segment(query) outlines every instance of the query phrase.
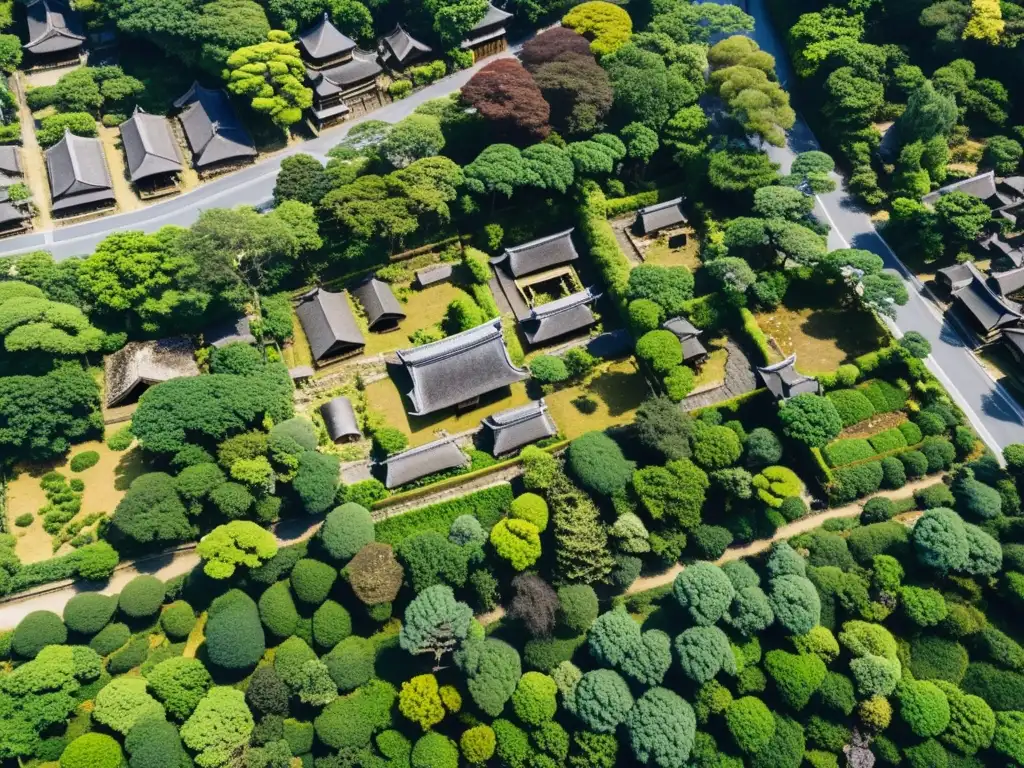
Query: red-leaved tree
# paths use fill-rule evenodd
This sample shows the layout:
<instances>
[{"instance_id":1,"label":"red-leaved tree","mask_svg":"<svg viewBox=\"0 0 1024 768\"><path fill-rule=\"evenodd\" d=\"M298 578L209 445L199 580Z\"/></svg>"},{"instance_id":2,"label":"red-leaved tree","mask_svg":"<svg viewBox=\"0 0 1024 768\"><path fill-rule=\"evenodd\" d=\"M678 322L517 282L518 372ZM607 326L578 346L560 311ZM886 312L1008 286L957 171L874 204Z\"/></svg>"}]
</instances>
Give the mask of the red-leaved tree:
<instances>
[{"instance_id":1,"label":"red-leaved tree","mask_svg":"<svg viewBox=\"0 0 1024 768\"><path fill-rule=\"evenodd\" d=\"M574 55L587 57L593 59L593 55L590 51L590 43L586 38L576 32L565 27L554 27L537 35L523 45L520 55L521 62L529 71L534 72L540 65Z\"/></svg>"},{"instance_id":2,"label":"red-leaved tree","mask_svg":"<svg viewBox=\"0 0 1024 768\"><path fill-rule=\"evenodd\" d=\"M495 134L493 141L524 145L543 140L550 132L549 120L550 108L532 77L517 60L510 58L501 58L484 67L466 83L461 92L462 99L465 104L476 109L478 113L492 124Z\"/></svg>"}]
</instances>

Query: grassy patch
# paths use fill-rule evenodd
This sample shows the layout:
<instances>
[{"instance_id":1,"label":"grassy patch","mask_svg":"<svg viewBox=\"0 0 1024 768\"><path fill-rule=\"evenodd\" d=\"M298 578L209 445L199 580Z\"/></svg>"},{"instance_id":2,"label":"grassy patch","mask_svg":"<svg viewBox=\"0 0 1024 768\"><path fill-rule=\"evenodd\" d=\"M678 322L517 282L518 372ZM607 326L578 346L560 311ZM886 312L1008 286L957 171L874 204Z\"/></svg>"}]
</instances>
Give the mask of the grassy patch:
<instances>
[{"instance_id":1,"label":"grassy patch","mask_svg":"<svg viewBox=\"0 0 1024 768\"><path fill-rule=\"evenodd\" d=\"M723 384L725 380L726 363L728 359L728 353L725 336L709 340L705 345L709 352L708 358L704 363L695 378L694 391L697 392L714 388Z\"/></svg>"},{"instance_id":2,"label":"grassy patch","mask_svg":"<svg viewBox=\"0 0 1024 768\"><path fill-rule=\"evenodd\" d=\"M755 315L762 330L776 342L786 354L796 353L799 368L804 371L832 371L842 364L850 362L856 357L884 346L883 334L876 321L869 312L856 308L838 306L838 302L831 302L831 297L818 297L812 302L787 302L772 312Z\"/></svg>"},{"instance_id":3,"label":"grassy patch","mask_svg":"<svg viewBox=\"0 0 1024 768\"><path fill-rule=\"evenodd\" d=\"M699 258L699 241L692 229L687 228L680 231L687 233L687 242L684 246L673 248L669 247L667 235L661 235L649 244L644 252L644 263L661 266L683 266L694 272L703 264Z\"/></svg>"},{"instance_id":4,"label":"grassy patch","mask_svg":"<svg viewBox=\"0 0 1024 768\"><path fill-rule=\"evenodd\" d=\"M293 340L290 344L284 347L282 351L283 360L289 369L301 366L313 366L313 359L311 349L298 317L293 310L292 314Z\"/></svg>"},{"instance_id":5,"label":"grassy patch","mask_svg":"<svg viewBox=\"0 0 1024 768\"><path fill-rule=\"evenodd\" d=\"M384 333L372 333L363 328L366 345L363 356L373 356L412 346L408 336L413 332L439 323L444 316L448 304L459 296L468 296L465 290L452 283L444 282L421 289L411 288L411 281L391 286L402 304L406 318L399 323L397 329Z\"/></svg>"},{"instance_id":6,"label":"grassy patch","mask_svg":"<svg viewBox=\"0 0 1024 768\"><path fill-rule=\"evenodd\" d=\"M634 360L629 360L606 363L586 384L561 390L544 398L560 434L570 440L588 431L600 430L630 422L636 410L647 395L647 385ZM583 395L596 402L596 409L590 413L584 413L572 402Z\"/></svg>"},{"instance_id":7,"label":"grassy patch","mask_svg":"<svg viewBox=\"0 0 1024 768\"><path fill-rule=\"evenodd\" d=\"M70 478L80 478L85 484L81 509L73 520L78 520L94 513L112 513L133 479L145 471L140 449L136 448L126 452L111 451L103 442L93 441L74 446L73 454L94 450L100 457L96 464L78 473L71 472L68 459L58 464L37 465L22 467L19 475L9 483L7 516L10 523L23 514L31 514L34 519L28 527L9 528L17 532L16 552L23 563L30 563L51 558L54 554L51 536L43 530L41 518L35 514L46 502L45 493L40 486L40 478L48 471L55 470ZM57 551L61 554L71 551L71 546L65 545Z\"/></svg>"}]
</instances>

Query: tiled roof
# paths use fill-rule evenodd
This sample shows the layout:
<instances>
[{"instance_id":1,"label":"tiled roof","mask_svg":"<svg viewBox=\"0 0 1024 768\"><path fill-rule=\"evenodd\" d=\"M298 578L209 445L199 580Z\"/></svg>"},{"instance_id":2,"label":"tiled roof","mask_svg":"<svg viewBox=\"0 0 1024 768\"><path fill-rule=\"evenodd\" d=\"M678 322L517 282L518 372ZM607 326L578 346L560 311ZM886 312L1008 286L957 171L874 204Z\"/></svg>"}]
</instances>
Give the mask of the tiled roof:
<instances>
[{"instance_id":1,"label":"tiled roof","mask_svg":"<svg viewBox=\"0 0 1024 768\"><path fill-rule=\"evenodd\" d=\"M452 438L444 438L392 456L383 462L386 472L384 484L389 490L424 477L458 467L467 467L470 463L470 459L455 443Z\"/></svg>"},{"instance_id":2,"label":"tiled roof","mask_svg":"<svg viewBox=\"0 0 1024 768\"><path fill-rule=\"evenodd\" d=\"M307 74L317 95L321 97L331 96L344 90L353 85L377 76L383 69L374 53L356 49L353 54L351 59L337 66L321 71L307 69Z\"/></svg>"},{"instance_id":3,"label":"tiled roof","mask_svg":"<svg viewBox=\"0 0 1024 768\"><path fill-rule=\"evenodd\" d=\"M638 210L636 220L644 234L650 234L671 226L675 226L686 223L687 219L681 208L682 197L678 197L671 200L642 208Z\"/></svg>"},{"instance_id":4,"label":"tiled roof","mask_svg":"<svg viewBox=\"0 0 1024 768\"><path fill-rule=\"evenodd\" d=\"M120 125L121 136L131 180L135 182L157 175L179 172L182 168L182 160L178 144L171 131L169 120L162 116L149 114L137 107L133 116Z\"/></svg>"},{"instance_id":5,"label":"tiled roof","mask_svg":"<svg viewBox=\"0 0 1024 768\"><path fill-rule=\"evenodd\" d=\"M1004 297L1016 292L1024 288L1024 267L1019 268L997 273L996 272L990 273L990 277L995 283L999 294Z\"/></svg>"},{"instance_id":6,"label":"tiled roof","mask_svg":"<svg viewBox=\"0 0 1024 768\"><path fill-rule=\"evenodd\" d=\"M439 282L445 281L451 278L453 270L453 265L448 263L443 263L430 266L419 270L415 273L417 281L422 288Z\"/></svg>"},{"instance_id":7,"label":"tiled roof","mask_svg":"<svg viewBox=\"0 0 1024 768\"><path fill-rule=\"evenodd\" d=\"M432 48L412 37L400 24L396 24L395 29L380 41L380 51L383 56L392 57L400 67L408 60L424 54L432 53Z\"/></svg>"},{"instance_id":8,"label":"tiled roof","mask_svg":"<svg viewBox=\"0 0 1024 768\"><path fill-rule=\"evenodd\" d=\"M806 393L820 393L820 383L815 379L798 373L795 369L796 356L795 354L778 363L756 368L766 387L770 390L777 399L785 399Z\"/></svg>"},{"instance_id":9,"label":"tiled roof","mask_svg":"<svg viewBox=\"0 0 1024 768\"><path fill-rule=\"evenodd\" d=\"M250 316L240 316L236 319L223 322L210 327L203 332L203 341L207 345L219 348L232 343L240 343L253 344L257 341L251 331Z\"/></svg>"},{"instance_id":10,"label":"tiled roof","mask_svg":"<svg viewBox=\"0 0 1024 768\"><path fill-rule=\"evenodd\" d=\"M982 174L947 185L922 197L922 202L932 205L943 196L952 192L961 192L987 202L993 207L1005 205L1011 201L999 195L993 170Z\"/></svg>"},{"instance_id":11,"label":"tiled roof","mask_svg":"<svg viewBox=\"0 0 1024 768\"><path fill-rule=\"evenodd\" d=\"M150 341L130 342L117 352L107 356L104 363L107 405L111 407L121 403L143 386L164 382L175 378L196 376L200 373L194 357L194 349L189 338L182 336Z\"/></svg>"},{"instance_id":12,"label":"tiled roof","mask_svg":"<svg viewBox=\"0 0 1024 768\"><path fill-rule=\"evenodd\" d=\"M306 334L315 361L349 352L365 346L365 340L360 330L344 293L334 293L318 288L300 297L296 309L296 313Z\"/></svg>"},{"instance_id":13,"label":"tiled roof","mask_svg":"<svg viewBox=\"0 0 1024 768\"><path fill-rule=\"evenodd\" d=\"M519 277L574 261L579 257L571 237L573 229L563 231L506 249L502 255L491 259L491 263L496 265L505 264L514 277Z\"/></svg>"},{"instance_id":14,"label":"tiled roof","mask_svg":"<svg viewBox=\"0 0 1024 768\"><path fill-rule=\"evenodd\" d=\"M489 2L487 9L483 17L471 28L470 32L476 32L487 28L497 24L502 24L514 15L496 7Z\"/></svg>"},{"instance_id":15,"label":"tiled roof","mask_svg":"<svg viewBox=\"0 0 1024 768\"><path fill-rule=\"evenodd\" d=\"M1018 322L1024 316L1016 304L999 296L989 285L984 277L970 261L965 263L971 274L971 281L965 286L954 291L953 296L960 301L986 331L990 331L1001 326Z\"/></svg>"},{"instance_id":16,"label":"tiled roof","mask_svg":"<svg viewBox=\"0 0 1024 768\"><path fill-rule=\"evenodd\" d=\"M194 165L199 168L234 159L254 157L257 153L251 138L242 125L232 107L224 90L203 88L196 81L188 92L175 102L175 107L183 110L179 117L193 154Z\"/></svg>"},{"instance_id":17,"label":"tiled roof","mask_svg":"<svg viewBox=\"0 0 1024 768\"><path fill-rule=\"evenodd\" d=\"M327 59L342 54L355 48L356 44L352 39L342 33L332 24L326 11L316 24L300 33L298 42L303 51L310 59L317 60Z\"/></svg>"},{"instance_id":18,"label":"tiled roof","mask_svg":"<svg viewBox=\"0 0 1024 768\"><path fill-rule=\"evenodd\" d=\"M25 50L38 55L50 54L81 48L86 38L83 32L79 14L59 0L35 0L26 6L26 17L28 32L28 42L23 46Z\"/></svg>"},{"instance_id":19,"label":"tiled roof","mask_svg":"<svg viewBox=\"0 0 1024 768\"><path fill-rule=\"evenodd\" d=\"M1024 328L1019 328L1010 327L1002 329L1002 338L1005 343L1009 345L1020 355L1024 356Z\"/></svg>"},{"instance_id":20,"label":"tiled roof","mask_svg":"<svg viewBox=\"0 0 1024 768\"><path fill-rule=\"evenodd\" d=\"M325 423L326 428L331 440L336 442L340 439L345 438L362 436L352 404L348 397L338 396L321 406L320 411Z\"/></svg>"},{"instance_id":21,"label":"tiled roof","mask_svg":"<svg viewBox=\"0 0 1024 768\"><path fill-rule=\"evenodd\" d=\"M57 211L80 205L115 199L102 145L99 139L79 137L66 130L63 138L55 145L46 151L46 162L51 192L53 210Z\"/></svg>"},{"instance_id":22,"label":"tiled roof","mask_svg":"<svg viewBox=\"0 0 1024 768\"><path fill-rule=\"evenodd\" d=\"M427 414L471 400L489 392L528 378L528 373L512 364L503 341L500 319L496 319L450 337L418 347L397 351L397 356L406 369L412 383L412 390L407 393L412 405L410 413L417 415Z\"/></svg>"},{"instance_id":23,"label":"tiled roof","mask_svg":"<svg viewBox=\"0 0 1024 768\"><path fill-rule=\"evenodd\" d=\"M392 325L406 317L404 310L392 291L389 283L374 278L365 281L352 292L362 305L367 316L369 330L373 331L378 327L384 325Z\"/></svg>"},{"instance_id":24,"label":"tiled roof","mask_svg":"<svg viewBox=\"0 0 1024 768\"><path fill-rule=\"evenodd\" d=\"M526 405L499 412L483 419L482 424L491 430L493 437L493 454L497 456L512 452L525 445L553 436L557 433L557 429L549 414L545 403L542 399Z\"/></svg>"},{"instance_id":25,"label":"tiled roof","mask_svg":"<svg viewBox=\"0 0 1024 768\"><path fill-rule=\"evenodd\" d=\"M529 317L522 322L523 330L530 344L540 344L589 327L597 321L589 305L601 297L590 288L578 292L532 309Z\"/></svg>"}]
</instances>

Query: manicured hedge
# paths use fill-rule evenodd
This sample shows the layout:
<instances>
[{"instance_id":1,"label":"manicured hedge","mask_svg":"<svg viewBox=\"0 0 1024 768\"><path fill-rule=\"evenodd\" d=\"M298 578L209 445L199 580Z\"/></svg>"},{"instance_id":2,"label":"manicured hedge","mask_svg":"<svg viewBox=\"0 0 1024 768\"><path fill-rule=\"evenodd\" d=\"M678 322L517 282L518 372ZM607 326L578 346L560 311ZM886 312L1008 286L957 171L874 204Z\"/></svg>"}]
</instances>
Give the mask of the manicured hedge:
<instances>
[{"instance_id":1,"label":"manicured hedge","mask_svg":"<svg viewBox=\"0 0 1024 768\"><path fill-rule=\"evenodd\" d=\"M168 637L178 640L186 638L192 630L196 622L195 612L189 603L181 599L168 605L161 615L161 625Z\"/></svg>"},{"instance_id":2,"label":"manicured hedge","mask_svg":"<svg viewBox=\"0 0 1024 768\"><path fill-rule=\"evenodd\" d=\"M213 601L208 612L208 620L205 630L207 652L212 663L223 668L233 670L247 670L256 666L266 649L265 638L257 607L249 596L238 590L231 590Z\"/></svg>"},{"instance_id":3,"label":"manicured hedge","mask_svg":"<svg viewBox=\"0 0 1024 768\"><path fill-rule=\"evenodd\" d=\"M876 453L880 454L906 447L907 443L906 438L901 430L897 428L892 428L876 434L869 438L869 442Z\"/></svg>"},{"instance_id":4,"label":"manicured hedge","mask_svg":"<svg viewBox=\"0 0 1024 768\"><path fill-rule=\"evenodd\" d=\"M502 484L384 520L375 525L376 541L396 546L406 539L423 532L432 531L447 535L452 522L458 517L465 514L473 515L479 519L483 528L489 531L497 521L506 514L513 500L511 485Z\"/></svg>"},{"instance_id":5,"label":"manicured hedge","mask_svg":"<svg viewBox=\"0 0 1024 768\"><path fill-rule=\"evenodd\" d=\"M67 630L61 618L51 611L34 611L23 618L15 630L12 638L11 647L16 655L25 658L34 658L46 645L63 644L67 638Z\"/></svg>"},{"instance_id":6,"label":"manicured hedge","mask_svg":"<svg viewBox=\"0 0 1024 768\"><path fill-rule=\"evenodd\" d=\"M74 455L71 459L69 465L72 472L81 472L94 466L99 462L100 456L98 452L94 451L85 451Z\"/></svg>"},{"instance_id":7,"label":"manicured hedge","mask_svg":"<svg viewBox=\"0 0 1024 768\"><path fill-rule=\"evenodd\" d=\"M146 575L140 575L131 580L121 592L119 598L119 608L126 616L136 619L152 616L160 609L164 599L165 588L163 582L154 576Z\"/></svg>"},{"instance_id":8,"label":"manicured hedge","mask_svg":"<svg viewBox=\"0 0 1024 768\"><path fill-rule=\"evenodd\" d=\"M829 489L829 498L834 503L845 503L875 492L880 488L883 477L882 467L880 461L871 461L866 463L843 467L836 469L834 473L835 480L833 487Z\"/></svg>"},{"instance_id":9,"label":"manicured hedge","mask_svg":"<svg viewBox=\"0 0 1024 768\"><path fill-rule=\"evenodd\" d=\"M869 399L860 390L848 389L839 389L827 393L826 397L831 400L840 416L844 427L848 427L864 421L874 415L875 411Z\"/></svg>"},{"instance_id":10,"label":"manicured hedge","mask_svg":"<svg viewBox=\"0 0 1024 768\"><path fill-rule=\"evenodd\" d=\"M879 379L873 379L861 385L858 389L870 402L876 413L880 413L897 411L903 408L908 396L903 390L887 381Z\"/></svg>"},{"instance_id":11,"label":"manicured hedge","mask_svg":"<svg viewBox=\"0 0 1024 768\"><path fill-rule=\"evenodd\" d=\"M876 451L866 439L860 438L849 438L835 441L824 448L823 453L831 466L836 467L871 458L876 455Z\"/></svg>"},{"instance_id":12,"label":"manicured hedge","mask_svg":"<svg viewBox=\"0 0 1024 768\"><path fill-rule=\"evenodd\" d=\"M900 424L897 428L902 434L905 440L907 445L915 445L921 441L923 437L920 427L915 423L908 421Z\"/></svg>"},{"instance_id":13,"label":"manicured hedge","mask_svg":"<svg viewBox=\"0 0 1024 768\"><path fill-rule=\"evenodd\" d=\"M63 615L65 624L72 631L87 635L92 635L100 631L110 620L117 609L118 603L117 598L97 593L83 593L73 596L64 607Z\"/></svg>"}]
</instances>

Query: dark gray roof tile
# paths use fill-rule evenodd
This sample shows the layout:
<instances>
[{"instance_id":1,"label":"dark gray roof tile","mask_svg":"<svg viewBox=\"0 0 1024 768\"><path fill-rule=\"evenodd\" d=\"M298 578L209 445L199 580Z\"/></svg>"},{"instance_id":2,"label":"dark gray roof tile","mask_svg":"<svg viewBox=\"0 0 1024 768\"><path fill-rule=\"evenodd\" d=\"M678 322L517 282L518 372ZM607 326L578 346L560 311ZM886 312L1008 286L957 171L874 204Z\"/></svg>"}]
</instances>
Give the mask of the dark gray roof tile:
<instances>
[{"instance_id":1,"label":"dark gray roof tile","mask_svg":"<svg viewBox=\"0 0 1024 768\"><path fill-rule=\"evenodd\" d=\"M80 15L60 0L35 0L26 6L26 17L28 32L28 42L23 46L25 50L38 55L51 54L81 48L86 38L83 33Z\"/></svg>"},{"instance_id":2,"label":"dark gray roof tile","mask_svg":"<svg viewBox=\"0 0 1024 768\"><path fill-rule=\"evenodd\" d=\"M513 276L517 278L536 272L574 261L579 257L571 237L573 229L563 231L506 249L502 255L491 259L491 263L496 265L505 264Z\"/></svg>"},{"instance_id":3,"label":"dark gray roof tile","mask_svg":"<svg viewBox=\"0 0 1024 768\"><path fill-rule=\"evenodd\" d=\"M393 58L397 66L402 66L407 61L432 52L432 48L412 37L400 24L396 24L395 29L380 41L380 51L382 56Z\"/></svg>"},{"instance_id":4,"label":"dark gray roof tile","mask_svg":"<svg viewBox=\"0 0 1024 768\"><path fill-rule=\"evenodd\" d=\"M682 197L678 197L671 200L642 208L638 210L636 220L642 233L651 234L668 227L681 225L686 223L687 219L681 208Z\"/></svg>"},{"instance_id":5,"label":"dark gray roof tile","mask_svg":"<svg viewBox=\"0 0 1024 768\"><path fill-rule=\"evenodd\" d=\"M375 77L383 71L375 53L356 49L349 61L339 65L319 72L307 68L307 73L317 94L322 97L333 95L344 90L353 85Z\"/></svg>"},{"instance_id":6,"label":"dark gray roof tile","mask_svg":"<svg viewBox=\"0 0 1024 768\"><path fill-rule=\"evenodd\" d=\"M452 438L444 438L390 457L383 463L386 470L385 485L389 490L430 475L454 468L470 466L470 458L460 450Z\"/></svg>"},{"instance_id":7,"label":"dark gray roof tile","mask_svg":"<svg viewBox=\"0 0 1024 768\"><path fill-rule=\"evenodd\" d=\"M171 130L170 124L166 117L148 114L138 107L132 117L120 125L121 136L131 180L135 182L157 175L179 172L182 168L182 160L180 150Z\"/></svg>"},{"instance_id":8,"label":"dark gray roof tile","mask_svg":"<svg viewBox=\"0 0 1024 768\"><path fill-rule=\"evenodd\" d=\"M106 357L104 363L107 407L118 405L139 391L143 387L177 378L200 375L194 356L194 348L189 337L180 336L157 340L129 342L120 350Z\"/></svg>"},{"instance_id":9,"label":"dark gray roof tile","mask_svg":"<svg viewBox=\"0 0 1024 768\"><path fill-rule=\"evenodd\" d=\"M213 347L220 348L232 343L256 344L256 339L251 330L251 318L247 316L241 316L236 319L219 323L203 331L203 339L205 344Z\"/></svg>"},{"instance_id":10,"label":"dark gray roof tile","mask_svg":"<svg viewBox=\"0 0 1024 768\"><path fill-rule=\"evenodd\" d=\"M542 399L526 405L499 412L483 419L482 423L491 430L493 437L493 454L499 456L516 450L528 444L556 435L557 429L549 414L545 403Z\"/></svg>"},{"instance_id":11,"label":"dark gray roof tile","mask_svg":"<svg viewBox=\"0 0 1024 768\"><path fill-rule=\"evenodd\" d=\"M453 336L415 348L400 350L396 353L411 379L412 390L407 393L412 404L410 414L424 415L471 400L489 392L528 378L528 372L513 365L503 342L500 318L496 319Z\"/></svg>"},{"instance_id":12,"label":"dark gray roof tile","mask_svg":"<svg viewBox=\"0 0 1024 768\"><path fill-rule=\"evenodd\" d=\"M795 368L796 356L795 354L778 363L756 368L765 385L777 399L787 399L799 394L820 392L820 383L815 379L798 373Z\"/></svg>"},{"instance_id":13,"label":"dark gray roof tile","mask_svg":"<svg viewBox=\"0 0 1024 768\"><path fill-rule=\"evenodd\" d=\"M316 24L300 33L298 39L299 45L304 53L311 59L315 61L320 61L340 55L355 48L356 44L352 39L342 33L332 24L326 11Z\"/></svg>"},{"instance_id":14,"label":"dark gray roof tile","mask_svg":"<svg viewBox=\"0 0 1024 768\"><path fill-rule=\"evenodd\" d=\"M232 107L229 98L223 90L202 88L196 81L187 93L175 102L175 107L183 110L179 117L192 152L194 166L199 168L230 160L254 157L257 153L251 138L242 125Z\"/></svg>"},{"instance_id":15,"label":"dark gray roof tile","mask_svg":"<svg viewBox=\"0 0 1024 768\"><path fill-rule=\"evenodd\" d=\"M387 283L374 278L365 281L352 292L363 306L367 316L369 330L373 331L382 326L392 326L406 317L404 310Z\"/></svg>"},{"instance_id":16,"label":"dark gray roof tile","mask_svg":"<svg viewBox=\"0 0 1024 768\"><path fill-rule=\"evenodd\" d=\"M114 199L110 177L100 139L80 137L66 131L64 137L55 145L46 151L46 162L54 210L95 202Z\"/></svg>"},{"instance_id":17,"label":"dark gray roof tile","mask_svg":"<svg viewBox=\"0 0 1024 768\"><path fill-rule=\"evenodd\" d=\"M531 345L543 343L590 327L597 321L589 305L601 297L590 288L564 297L532 309L529 317L522 323L525 336Z\"/></svg>"},{"instance_id":18,"label":"dark gray roof tile","mask_svg":"<svg viewBox=\"0 0 1024 768\"><path fill-rule=\"evenodd\" d=\"M426 287L433 284L449 280L453 272L453 265L448 263L441 263L424 268L419 270L415 273L417 281L421 287Z\"/></svg>"},{"instance_id":19,"label":"dark gray roof tile","mask_svg":"<svg viewBox=\"0 0 1024 768\"><path fill-rule=\"evenodd\" d=\"M1004 325L1016 323L1024 317L1016 304L999 296L989 285L984 277L971 262L966 262L966 266L970 271L972 280L966 285L954 291L953 295L987 332Z\"/></svg>"},{"instance_id":20,"label":"dark gray roof tile","mask_svg":"<svg viewBox=\"0 0 1024 768\"><path fill-rule=\"evenodd\" d=\"M336 442L341 439L357 438L362 436L353 406L348 397L338 396L321 406L320 411L325 423L326 428L331 440Z\"/></svg>"},{"instance_id":21,"label":"dark gray roof tile","mask_svg":"<svg viewBox=\"0 0 1024 768\"><path fill-rule=\"evenodd\" d=\"M331 293L318 287L299 298L296 311L312 350L314 360L318 361L362 348L365 344L365 340L361 332L344 293Z\"/></svg>"},{"instance_id":22,"label":"dark gray roof tile","mask_svg":"<svg viewBox=\"0 0 1024 768\"><path fill-rule=\"evenodd\" d=\"M998 193L993 170L982 174L947 185L922 197L922 202L929 205L933 205L943 196L952 192L961 192L984 201L992 207L1000 207L1012 202Z\"/></svg>"},{"instance_id":23,"label":"dark gray roof tile","mask_svg":"<svg viewBox=\"0 0 1024 768\"><path fill-rule=\"evenodd\" d=\"M9 176L22 176L23 174L20 157L20 151L18 147L14 145L2 145L0 148L0 173Z\"/></svg>"}]
</instances>

